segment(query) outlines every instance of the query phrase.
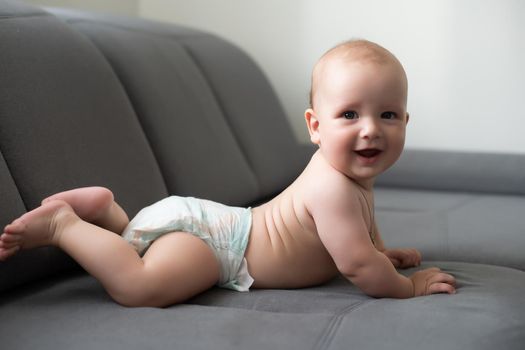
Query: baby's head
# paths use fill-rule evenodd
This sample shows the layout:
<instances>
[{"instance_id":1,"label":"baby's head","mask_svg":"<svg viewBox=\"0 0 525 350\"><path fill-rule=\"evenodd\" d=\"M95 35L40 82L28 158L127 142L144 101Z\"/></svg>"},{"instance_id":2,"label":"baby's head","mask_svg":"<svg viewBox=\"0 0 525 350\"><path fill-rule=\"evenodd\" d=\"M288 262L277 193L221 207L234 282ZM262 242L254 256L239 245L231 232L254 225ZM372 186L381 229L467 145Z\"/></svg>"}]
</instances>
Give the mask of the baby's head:
<instances>
[{"instance_id":1,"label":"baby's head","mask_svg":"<svg viewBox=\"0 0 525 350\"><path fill-rule=\"evenodd\" d=\"M400 75L400 81L403 85L405 92L408 86L406 74L401 64L398 60L390 51L375 43L365 40L349 40L338 45L327 51L319 60L314 67L311 80L311 88L309 96L310 108L314 109L314 102L317 90L322 88L324 82L330 85L330 81L324 81L331 78L327 73L327 68L337 63L348 64L352 63L361 64L389 65L397 69Z\"/></svg>"},{"instance_id":2,"label":"baby's head","mask_svg":"<svg viewBox=\"0 0 525 350\"><path fill-rule=\"evenodd\" d=\"M312 76L312 84L310 96L310 108L304 113L312 142L318 145L325 159L335 168L346 175L357 180L371 179L392 165L399 157L404 145L406 124L409 119L406 111L407 97L407 79L404 69L396 57L383 47L365 40L352 40L336 46L323 55L314 68Z\"/></svg>"}]
</instances>

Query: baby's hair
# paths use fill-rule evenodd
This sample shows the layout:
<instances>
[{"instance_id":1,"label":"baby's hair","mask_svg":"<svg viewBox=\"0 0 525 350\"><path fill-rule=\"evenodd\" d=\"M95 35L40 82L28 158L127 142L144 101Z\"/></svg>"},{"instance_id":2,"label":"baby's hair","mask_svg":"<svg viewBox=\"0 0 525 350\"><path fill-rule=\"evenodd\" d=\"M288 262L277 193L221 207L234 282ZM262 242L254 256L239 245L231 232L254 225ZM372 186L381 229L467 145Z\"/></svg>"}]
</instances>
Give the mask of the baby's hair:
<instances>
[{"instance_id":1,"label":"baby's hair","mask_svg":"<svg viewBox=\"0 0 525 350\"><path fill-rule=\"evenodd\" d=\"M317 77L317 72L321 66L328 58L333 57L347 58L356 62L369 62L379 64L384 64L393 61L401 66L400 62L397 59L392 53L380 45L364 39L350 39L339 44L333 47L324 53L314 67L311 79L311 88L309 94L309 105L312 109Z\"/></svg>"}]
</instances>

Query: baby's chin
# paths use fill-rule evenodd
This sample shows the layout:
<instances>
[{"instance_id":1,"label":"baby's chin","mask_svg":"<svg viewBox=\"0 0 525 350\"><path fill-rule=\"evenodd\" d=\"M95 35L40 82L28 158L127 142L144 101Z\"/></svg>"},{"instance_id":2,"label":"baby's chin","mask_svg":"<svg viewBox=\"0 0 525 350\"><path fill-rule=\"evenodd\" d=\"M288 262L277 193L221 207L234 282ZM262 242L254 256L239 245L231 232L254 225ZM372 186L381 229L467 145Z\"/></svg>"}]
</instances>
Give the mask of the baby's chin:
<instances>
[{"instance_id":1,"label":"baby's chin","mask_svg":"<svg viewBox=\"0 0 525 350\"><path fill-rule=\"evenodd\" d=\"M357 183L366 188L370 188L374 185L376 177L382 172L380 171L376 171L372 169L335 169L337 170L351 180Z\"/></svg>"},{"instance_id":2,"label":"baby's chin","mask_svg":"<svg viewBox=\"0 0 525 350\"><path fill-rule=\"evenodd\" d=\"M339 171L352 180L368 188L373 186L377 177L381 175L394 164L390 162L382 162L371 166L355 166L345 170L343 168Z\"/></svg>"}]
</instances>

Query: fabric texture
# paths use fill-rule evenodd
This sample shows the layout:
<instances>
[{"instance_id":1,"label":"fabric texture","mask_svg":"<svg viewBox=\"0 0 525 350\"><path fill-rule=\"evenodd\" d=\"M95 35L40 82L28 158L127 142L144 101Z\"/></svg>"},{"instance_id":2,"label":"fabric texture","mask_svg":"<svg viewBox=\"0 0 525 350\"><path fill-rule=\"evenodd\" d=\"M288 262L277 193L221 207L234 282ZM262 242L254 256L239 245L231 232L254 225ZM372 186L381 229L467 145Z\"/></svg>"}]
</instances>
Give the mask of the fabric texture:
<instances>
[{"instance_id":1,"label":"fabric texture","mask_svg":"<svg viewBox=\"0 0 525 350\"><path fill-rule=\"evenodd\" d=\"M211 34L178 26L146 21L136 21L108 16L95 16L74 11L58 9L53 11L75 30L89 38L104 55L125 87L146 135L157 158L170 194L206 198L230 205L244 206L276 194L294 180L313 152L313 148L297 143L279 100L264 74L251 58L234 45ZM209 181L209 173L214 173L215 181ZM188 156L188 149L192 149L192 157ZM178 137L172 137L175 130Z\"/></svg>"},{"instance_id":2,"label":"fabric texture","mask_svg":"<svg viewBox=\"0 0 525 350\"><path fill-rule=\"evenodd\" d=\"M186 349L254 349L296 349L331 350L360 349L491 350L495 349L522 350L525 339L523 328L523 316L525 312L525 272L509 268L478 264L450 262L423 263L421 268L436 266L454 274L458 281L458 293L454 295L435 295L403 300L369 298L341 277L319 287L293 290L253 290L248 293L240 293L220 288L214 288L181 305L165 308L126 308L114 303L95 280L88 276L77 276L59 280L55 279L3 296L0 306L0 316L10 322L3 322L0 331L3 349L29 350L84 349L105 348L119 350L137 350L163 348ZM401 271L406 275L414 270Z\"/></svg>"}]
</instances>

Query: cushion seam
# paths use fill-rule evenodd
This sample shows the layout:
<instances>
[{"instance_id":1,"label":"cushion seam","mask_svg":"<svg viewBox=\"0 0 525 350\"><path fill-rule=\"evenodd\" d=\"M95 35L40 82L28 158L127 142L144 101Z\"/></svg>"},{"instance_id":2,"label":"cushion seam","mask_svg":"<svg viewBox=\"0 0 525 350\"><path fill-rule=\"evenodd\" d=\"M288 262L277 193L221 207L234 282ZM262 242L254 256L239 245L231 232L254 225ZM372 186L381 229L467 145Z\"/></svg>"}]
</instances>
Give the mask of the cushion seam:
<instances>
[{"instance_id":1,"label":"cushion seam","mask_svg":"<svg viewBox=\"0 0 525 350\"><path fill-rule=\"evenodd\" d=\"M352 304L344 308L336 313L329 322L325 329L320 336L318 341L313 348L313 350L324 350L328 349L331 345L339 328L340 328L342 323L345 316L355 310L359 309L365 305L369 304L371 301L372 303L375 301L366 300L353 304Z\"/></svg>"}]
</instances>

